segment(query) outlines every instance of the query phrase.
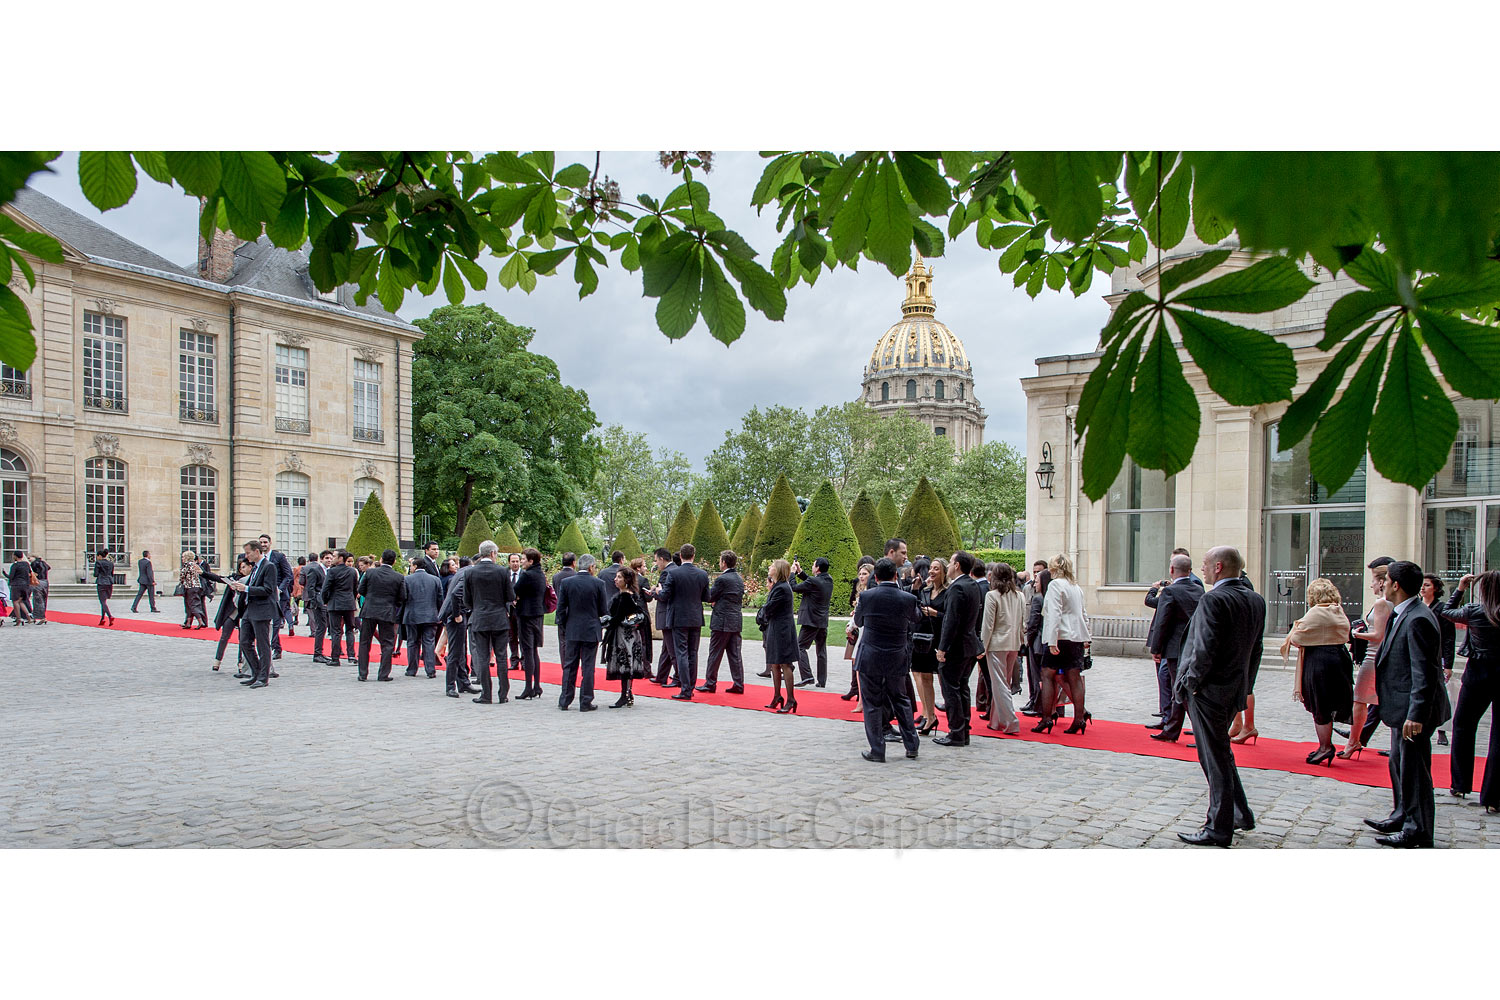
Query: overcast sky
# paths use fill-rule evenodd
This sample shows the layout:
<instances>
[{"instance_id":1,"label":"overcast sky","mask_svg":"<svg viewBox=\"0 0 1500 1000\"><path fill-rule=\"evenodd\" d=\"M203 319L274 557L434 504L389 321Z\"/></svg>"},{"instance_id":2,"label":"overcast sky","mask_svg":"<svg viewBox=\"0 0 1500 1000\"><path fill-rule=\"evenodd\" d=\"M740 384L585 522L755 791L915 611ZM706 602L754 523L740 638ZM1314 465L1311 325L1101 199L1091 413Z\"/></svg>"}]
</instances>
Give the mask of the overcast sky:
<instances>
[{"instance_id":1,"label":"overcast sky","mask_svg":"<svg viewBox=\"0 0 1500 1000\"><path fill-rule=\"evenodd\" d=\"M536 329L532 349L554 358L565 381L586 391L601 424L617 423L648 434L653 446L678 449L698 466L751 405L783 404L813 409L859 397L862 368L879 336L898 319L905 285L881 266L862 260L858 273L842 268L788 293L787 317L778 324L747 308L747 328L740 340L727 347L712 339L702 321L685 339L672 343L656 330L653 299L642 298L640 277L615 266L601 271L598 291L580 302L569 266L540 281L532 294L505 290L494 280L500 261L490 256L481 261L491 276L490 287L468 299L487 303L514 323ZM1004 440L1025 449L1025 401L1018 379L1035 373L1035 357L1093 350L1108 311L1102 299L1109 277L1097 274L1092 289L1081 297L1046 290L1034 301L997 270L998 254L976 247L971 228L933 262L937 317L958 335L968 349L979 399L989 414L985 438ZM75 155L67 154L54 164L57 174L34 177L31 186L169 259L188 265L196 259L196 201L141 174L141 186L130 204L102 215L84 200L77 183ZM715 152L713 173L706 177L714 211L752 244L765 268L778 241L773 210L758 217L748 200L765 161L756 153ZM618 181L627 203L642 192L663 198L679 180L658 166L655 153L605 152L600 170ZM409 295L400 313L406 320L424 316L447 300ZM558 167L576 160L592 165L593 153L557 153Z\"/></svg>"}]
</instances>

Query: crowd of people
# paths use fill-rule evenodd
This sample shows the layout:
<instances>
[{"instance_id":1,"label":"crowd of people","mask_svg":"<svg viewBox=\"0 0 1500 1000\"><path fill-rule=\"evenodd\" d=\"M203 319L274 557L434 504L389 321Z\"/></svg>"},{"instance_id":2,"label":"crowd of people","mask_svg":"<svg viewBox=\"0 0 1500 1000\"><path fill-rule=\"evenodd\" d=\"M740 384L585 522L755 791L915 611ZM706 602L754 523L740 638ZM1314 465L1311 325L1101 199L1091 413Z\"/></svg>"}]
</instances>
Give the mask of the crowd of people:
<instances>
[{"instance_id":1,"label":"crowd of people","mask_svg":"<svg viewBox=\"0 0 1500 1000\"><path fill-rule=\"evenodd\" d=\"M49 591L50 565L39 556L28 556L23 550L12 551L12 561L0 576L0 621L9 617L14 627L46 623L45 613Z\"/></svg>"}]
</instances>

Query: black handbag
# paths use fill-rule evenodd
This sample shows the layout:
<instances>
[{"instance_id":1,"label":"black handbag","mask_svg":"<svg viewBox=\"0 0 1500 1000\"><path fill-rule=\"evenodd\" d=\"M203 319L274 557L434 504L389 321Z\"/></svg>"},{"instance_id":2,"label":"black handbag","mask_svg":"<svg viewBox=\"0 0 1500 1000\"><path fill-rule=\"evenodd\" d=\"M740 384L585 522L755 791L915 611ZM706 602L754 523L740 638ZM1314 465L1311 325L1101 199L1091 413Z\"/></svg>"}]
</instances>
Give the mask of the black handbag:
<instances>
[{"instance_id":1,"label":"black handbag","mask_svg":"<svg viewBox=\"0 0 1500 1000\"><path fill-rule=\"evenodd\" d=\"M1368 640L1353 638L1352 633L1349 643L1351 657L1355 666L1363 662L1368 650ZM1363 618L1354 620L1351 624L1351 632L1358 631L1367 631L1368 626Z\"/></svg>"}]
</instances>

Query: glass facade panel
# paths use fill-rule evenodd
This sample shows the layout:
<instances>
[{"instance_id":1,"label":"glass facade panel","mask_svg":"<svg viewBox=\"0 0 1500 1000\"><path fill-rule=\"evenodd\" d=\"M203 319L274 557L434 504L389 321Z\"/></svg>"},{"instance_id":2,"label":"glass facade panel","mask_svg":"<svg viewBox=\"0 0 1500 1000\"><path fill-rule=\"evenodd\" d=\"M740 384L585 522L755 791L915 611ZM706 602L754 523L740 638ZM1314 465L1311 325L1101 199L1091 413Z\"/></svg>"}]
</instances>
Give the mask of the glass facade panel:
<instances>
[{"instance_id":1,"label":"glass facade panel","mask_svg":"<svg viewBox=\"0 0 1500 1000\"><path fill-rule=\"evenodd\" d=\"M1357 469L1348 482L1331 494L1313 479L1309 463L1309 438L1305 438L1290 449L1282 451L1277 440L1277 424L1269 424L1266 431L1265 507L1276 507L1365 502L1366 458L1362 457Z\"/></svg>"},{"instance_id":2,"label":"glass facade panel","mask_svg":"<svg viewBox=\"0 0 1500 1000\"><path fill-rule=\"evenodd\" d=\"M121 461L105 458L92 458L85 462L85 550L92 555L103 549L108 549L116 558L126 553L126 465Z\"/></svg>"},{"instance_id":3,"label":"glass facade panel","mask_svg":"<svg viewBox=\"0 0 1500 1000\"><path fill-rule=\"evenodd\" d=\"M1500 443L1496 439L1495 404L1489 401L1458 399L1453 401L1459 415L1460 427L1446 463L1429 485L1426 494L1429 499L1440 499L1500 495Z\"/></svg>"},{"instance_id":4,"label":"glass facade panel","mask_svg":"<svg viewBox=\"0 0 1500 1000\"><path fill-rule=\"evenodd\" d=\"M1106 537L1106 585L1125 585L1155 582L1166 575L1171 552L1175 545L1175 480L1158 471L1141 468L1127 457L1124 467L1107 494Z\"/></svg>"}]
</instances>

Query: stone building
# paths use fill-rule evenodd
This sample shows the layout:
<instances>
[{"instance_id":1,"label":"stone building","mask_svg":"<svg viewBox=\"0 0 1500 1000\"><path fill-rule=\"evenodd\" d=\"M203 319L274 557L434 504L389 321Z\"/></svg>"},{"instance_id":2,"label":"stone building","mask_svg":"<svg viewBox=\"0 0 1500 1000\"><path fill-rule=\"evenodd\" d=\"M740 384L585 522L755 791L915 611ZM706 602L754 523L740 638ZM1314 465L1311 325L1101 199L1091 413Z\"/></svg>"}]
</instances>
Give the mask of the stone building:
<instances>
[{"instance_id":1,"label":"stone building","mask_svg":"<svg viewBox=\"0 0 1500 1000\"><path fill-rule=\"evenodd\" d=\"M879 338L863 374L863 401L879 413L903 412L927 424L937 436L947 436L959 453L982 444L986 414L974 394L972 369L960 338L935 318L932 273L919 254L905 280L906 290L901 319Z\"/></svg>"},{"instance_id":2,"label":"stone building","mask_svg":"<svg viewBox=\"0 0 1500 1000\"><path fill-rule=\"evenodd\" d=\"M106 547L116 554L120 580L135 580L135 560L147 549L168 592L184 549L225 567L243 540L267 530L292 558L344 538L370 491L380 495L400 536L409 536L413 505L410 391L411 350L421 331L371 303L355 306L348 286L323 296L308 279L305 255L221 234L201 248L196 268L181 268L29 188L3 210L23 227L48 233L63 245L63 264L31 261L39 278L33 290L17 275L10 285L26 301L36 327L39 354L30 371L0 370L0 546L44 554L63 583L81 582L89 570L85 553Z\"/></svg>"},{"instance_id":3,"label":"stone building","mask_svg":"<svg viewBox=\"0 0 1500 1000\"><path fill-rule=\"evenodd\" d=\"M1142 603L1149 584L1164 577L1172 548L1187 547L1197 567L1206 548L1233 544L1245 555L1253 584L1268 600L1268 632L1284 633L1305 610L1305 587L1310 580L1325 576L1338 585L1350 617L1359 617L1368 601L1366 563L1378 555L1414 559L1450 583L1466 572L1500 567L1500 444L1494 403L1452 397L1460 416L1460 431L1447 464L1423 492L1388 481L1363 459L1352 479L1337 491L1324 490L1309 473L1309 437L1288 449L1278 443L1277 424L1288 403L1252 407L1230 406L1214 395L1188 353L1178 352L1201 409L1200 437L1189 467L1172 477L1137 467L1130 458L1105 498L1095 504L1080 492L1081 475L1073 425L1080 393L1100 353L1039 358L1036 375L1020 380L1027 399L1027 451L1036 469L1046 446L1056 471L1050 492L1029 476L1027 504L1028 560L1066 553L1075 559L1090 615L1149 616ZM1270 314L1232 317L1239 324L1269 330L1292 349L1299 370L1295 394L1300 396L1332 356L1317 349L1330 305L1359 286L1342 273L1336 279L1307 260L1302 269L1317 285L1300 302ZM1114 307L1133 289L1155 294L1158 269L1153 258L1149 264L1115 272L1108 302ZM1236 248L1227 261L1199 281L1248 266L1257 258ZM1190 238L1160 265L1167 267L1209 249Z\"/></svg>"}]
</instances>

